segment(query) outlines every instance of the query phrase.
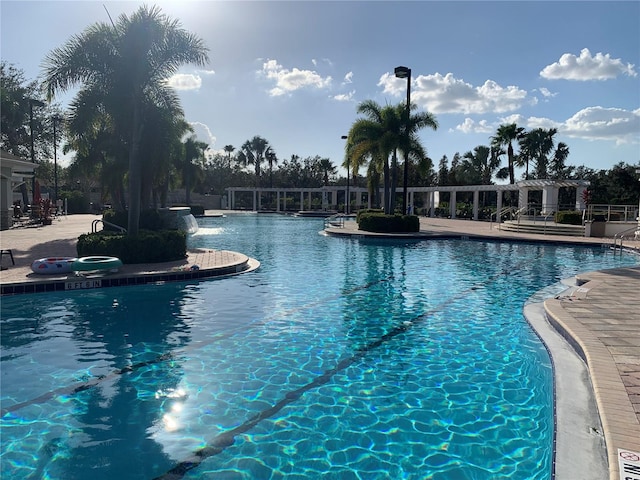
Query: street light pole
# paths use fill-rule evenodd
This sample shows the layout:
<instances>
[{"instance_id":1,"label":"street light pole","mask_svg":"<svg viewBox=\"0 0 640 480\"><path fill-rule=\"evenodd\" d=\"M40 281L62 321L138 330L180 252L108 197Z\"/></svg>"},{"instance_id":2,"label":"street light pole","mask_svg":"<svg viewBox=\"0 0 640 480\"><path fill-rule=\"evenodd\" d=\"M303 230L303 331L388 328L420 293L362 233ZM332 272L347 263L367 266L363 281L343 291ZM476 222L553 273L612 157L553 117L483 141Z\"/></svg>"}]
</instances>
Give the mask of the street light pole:
<instances>
[{"instance_id":1,"label":"street light pole","mask_svg":"<svg viewBox=\"0 0 640 480\"><path fill-rule=\"evenodd\" d=\"M406 118L405 131L407 144L405 147L404 158L405 156L403 180L403 214L408 214L407 207L408 169L408 164L409 156L408 152L409 146L409 130L408 132L410 117L410 103L411 81L411 69L403 66L397 66L394 71L396 78L406 78L407 80Z\"/></svg>"},{"instance_id":2,"label":"street light pole","mask_svg":"<svg viewBox=\"0 0 640 480\"><path fill-rule=\"evenodd\" d=\"M350 181L350 159L348 154L346 155L347 165L347 177L346 198L346 213L349 214L350 212L350 195L349 191ZM344 135L340 137L345 141L348 137Z\"/></svg>"},{"instance_id":3,"label":"street light pole","mask_svg":"<svg viewBox=\"0 0 640 480\"><path fill-rule=\"evenodd\" d=\"M53 127L53 131L54 153L54 201L57 205L58 195L58 178L57 157L57 136L56 138L57 129L56 131L57 123L61 121L61 117L57 115L52 116Z\"/></svg>"},{"instance_id":4,"label":"street light pole","mask_svg":"<svg viewBox=\"0 0 640 480\"><path fill-rule=\"evenodd\" d=\"M35 164L34 136L33 115L33 106L42 107L46 104L38 100L34 99L29 99L29 112L30 134L30 152L31 162ZM35 167L32 179L32 201L31 203L33 207L34 202L35 186L36 180Z\"/></svg>"}]
</instances>

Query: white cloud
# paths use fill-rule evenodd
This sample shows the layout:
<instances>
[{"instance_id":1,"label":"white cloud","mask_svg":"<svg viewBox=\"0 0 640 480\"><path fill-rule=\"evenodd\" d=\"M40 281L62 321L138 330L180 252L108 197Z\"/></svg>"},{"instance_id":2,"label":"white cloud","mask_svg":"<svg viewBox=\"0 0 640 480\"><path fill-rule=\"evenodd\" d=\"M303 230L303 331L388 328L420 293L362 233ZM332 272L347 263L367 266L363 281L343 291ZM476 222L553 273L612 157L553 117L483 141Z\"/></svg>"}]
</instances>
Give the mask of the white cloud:
<instances>
[{"instance_id":1,"label":"white cloud","mask_svg":"<svg viewBox=\"0 0 640 480\"><path fill-rule=\"evenodd\" d=\"M301 70L294 67L292 70L286 69L275 60L268 59L263 65L262 70L258 72L263 75L268 79L275 82L276 86L269 91L271 96L277 96L284 95L305 87L319 89L328 88L331 84L332 78L328 76L324 78L315 71L307 70Z\"/></svg>"},{"instance_id":2,"label":"white cloud","mask_svg":"<svg viewBox=\"0 0 640 480\"><path fill-rule=\"evenodd\" d=\"M355 94L355 90L353 90L349 92L344 94L338 94L332 97L334 100L339 101L351 101L353 98Z\"/></svg>"},{"instance_id":3,"label":"white cloud","mask_svg":"<svg viewBox=\"0 0 640 480\"><path fill-rule=\"evenodd\" d=\"M353 76L353 72L351 71L347 73L344 78L344 84L351 84L352 82Z\"/></svg>"},{"instance_id":4,"label":"white cloud","mask_svg":"<svg viewBox=\"0 0 640 480\"><path fill-rule=\"evenodd\" d=\"M194 133L193 133L199 141L206 142L211 150L215 144L217 140L216 136L211 132L210 128L206 124L199 122L188 122L193 127Z\"/></svg>"},{"instance_id":5,"label":"white cloud","mask_svg":"<svg viewBox=\"0 0 640 480\"><path fill-rule=\"evenodd\" d=\"M198 73L201 73L205 75L215 75L216 72L213 70L198 70Z\"/></svg>"},{"instance_id":6,"label":"white cloud","mask_svg":"<svg viewBox=\"0 0 640 480\"><path fill-rule=\"evenodd\" d=\"M411 96L412 102L417 103L430 112L435 113L454 113L471 114L500 113L516 110L521 107L527 96L527 92L514 86L503 87L491 80L487 80L483 85L477 87L456 78L450 72L444 76L438 73L432 75L418 76L413 83ZM381 78L377 86L383 86L383 93L387 93L397 96L404 96L406 92L406 83L405 79L399 79L386 72Z\"/></svg>"},{"instance_id":7,"label":"white cloud","mask_svg":"<svg viewBox=\"0 0 640 480\"><path fill-rule=\"evenodd\" d=\"M495 133L495 128L489 124L486 120L482 120L477 122L472 119L467 117L463 122L463 123L456 126L455 129L464 133L487 133L491 134Z\"/></svg>"},{"instance_id":8,"label":"white cloud","mask_svg":"<svg viewBox=\"0 0 640 480\"><path fill-rule=\"evenodd\" d=\"M607 108L596 106L580 110L564 122L554 121L548 118L534 117L525 117L519 114L512 115L498 119L500 124L515 123L519 126L529 130L536 128L556 128L560 134L570 137L588 140L596 140L613 141L617 144L640 144L640 108L632 111L616 108Z\"/></svg>"},{"instance_id":9,"label":"white cloud","mask_svg":"<svg viewBox=\"0 0 640 480\"><path fill-rule=\"evenodd\" d=\"M614 140L616 144L633 143L640 143L640 108L632 111L616 108L607 108L596 106L582 109L566 121L560 131L570 137L581 138L591 140Z\"/></svg>"},{"instance_id":10,"label":"white cloud","mask_svg":"<svg viewBox=\"0 0 640 480\"><path fill-rule=\"evenodd\" d=\"M540 73L541 76L548 79L559 79L585 81L592 80L606 80L615 78L619 75L624 74L634 77L638 75L633 65L628 63L626 65L619 59L612 59L609 54L598 53L593 57L588 48L581 49L580 57L567 53L563 54L558 61L545 67Z\"/></svg>"},{"instance_id":11,"label":"white cloud","mask_svg":"<svg viewBox=\"0 0 640 480\"><path fill-rule=\"evenodd\" d=\"M542 87L537 90L545 97L554 97L558 94L557 93L553 93L549 90L546 88Z\"/></svg>"},{"instance_id":12,"label":"white cloud","mask_svg":"<svg viewBox=\"0 0 640 480\"><path fill-rule=\"evenodd\" d=\"M167 84L177 90L196 90L200 89L202 82L200 75L186 74L176 74L171 77L167 80Z\"/></svg>"}]
</instances>

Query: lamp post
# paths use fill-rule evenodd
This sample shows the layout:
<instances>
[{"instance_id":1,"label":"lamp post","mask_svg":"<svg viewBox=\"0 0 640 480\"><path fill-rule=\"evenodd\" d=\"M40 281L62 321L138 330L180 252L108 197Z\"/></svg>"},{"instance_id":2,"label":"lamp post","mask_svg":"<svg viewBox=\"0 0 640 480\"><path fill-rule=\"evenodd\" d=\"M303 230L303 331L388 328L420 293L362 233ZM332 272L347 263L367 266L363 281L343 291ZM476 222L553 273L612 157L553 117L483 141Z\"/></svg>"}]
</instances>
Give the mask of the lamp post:
<instances>
[{"instance_id":1,"label":"lamp post","mask_svg":"<svg viewBox=\"0 0 640 480\"><path fill-rule=\"evenodd\" d=\"M58 178L57 157L57 136L56 138L57 129L56 131L57 124L63 119L57 114L52 117L53 127L53 132L54 154L54 200L57 204L58 196Z\"/></svg>"},{"instance_id":2,"label":"lamp post","mask_svg":"<svg viewBox=\"0 0 640 480\"><path fill-rule=\"evenodd\" d=\"M33 113L33 107L43 107L46 105L44 103L38 100L34 99L29 99L29 112L30 134L30 152L31 162L35 164L34 138ZM36 178L35 169L32 179L32 206L34 202L35 186Z\"/></svg>"},{"instance_id":3,"label":"lamp post","mask_svg":"<svg viewBox=\"0 0 640 480\"><path fill-rule=\"evenodd\" d=\"M346 213L349 214L350 212L349 204L350 196L349 190L350 176L350 161L348 153L346 156L347 164L347 177L346 198ZM344 135L340 138L345 141L348 137Z\"/></svg>"},{"instance_id":4,"label":"lamp post","mask_svg":"<svg viewBox=\"0 0 640 480\"><path fill-rule=\"evenodd\" d=\"M411 72L410 68L403 66L399 66L394 69L394 71L396 78L406 78L407 80L406 118L405 131L407 144L405 147L404 158L405 156L403 180L403 214L407 214L407 200L408 166L408 161L409 157L408 153L409 143L409 134L410 106Z\"/></svg>"}]
</instances>

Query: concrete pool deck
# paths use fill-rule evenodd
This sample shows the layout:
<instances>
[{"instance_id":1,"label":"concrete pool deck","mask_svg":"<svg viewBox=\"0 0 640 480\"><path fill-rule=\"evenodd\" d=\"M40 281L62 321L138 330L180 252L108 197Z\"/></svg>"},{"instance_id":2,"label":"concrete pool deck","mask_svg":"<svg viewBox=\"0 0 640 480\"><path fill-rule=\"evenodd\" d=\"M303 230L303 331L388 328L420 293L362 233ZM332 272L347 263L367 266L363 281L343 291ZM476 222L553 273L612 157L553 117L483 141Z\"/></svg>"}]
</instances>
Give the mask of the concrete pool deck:
<instances>
[{"instance_id":1,"label":"concrete pool deck","mask_svg":"<svg viewBox=\"0 0 640 480\"><path fill-rule=\"evenodd\" d=\"M598 475L603 462L611 480L620 479L618 448L640 453L640 267L586 273L578 276L578 281L585 283L539 305L537 316L543 319L545 311L552 324L569 343L564 342L566 350L575 350L583 360L586 377L579 381L578 374L570 375L563 362L561 373L556 359L556 387L558 398L564 397L577 419L558 410L556 479L590 478L601 479ZM0 232L0 248L12 250L15 262L13 266L8 255L2 255L2 266L8 269L0 271L0 284L3 290L23 285L24 292L52 290L35 290L38 284L57 282L63 290L68 277L34 275L29 266L38 258L76 256L76 241L79 235L90 232L92 222L102 217L95 215L73 215L56 218L51 226L14 228ZM212 250L190 251L187 259L175 262L149 265L125 265L119 273L107 277L124 279L122 284L137 284L136 277L151 281L184 280L238 273L256 268L256 262L241 253ZM605 245L611 244L611 239L540 235L508 232L486 222L421 217L420 221L422 238L483 238L496 240ZM594 411L590 412L586 406L584 415L594 415L602 424L602 432L588 419L582 418L583 408L571 408L571 402L578 402L573 389L581 386L591 390L595 399ZM595 444L606 441L608 460L597 457L597 447L590 451L577 451L573 441L576 436L588 437ZM346 222L345 227L328 229L329 233L337 235L364 235L356 227L355 222ZM553 343L541 331L548 322L532 323L555 356ZM583 431L576 433L576 421L585 424ZM640 248L639 242L629 242L630 247ZM198 265L198 272L190 270L193 265ZM587 473L575 475L580 468ZM202 277L191 276L201 271ZM231 212L206 212L210 214Z\"/></svg>"}]
</instances>

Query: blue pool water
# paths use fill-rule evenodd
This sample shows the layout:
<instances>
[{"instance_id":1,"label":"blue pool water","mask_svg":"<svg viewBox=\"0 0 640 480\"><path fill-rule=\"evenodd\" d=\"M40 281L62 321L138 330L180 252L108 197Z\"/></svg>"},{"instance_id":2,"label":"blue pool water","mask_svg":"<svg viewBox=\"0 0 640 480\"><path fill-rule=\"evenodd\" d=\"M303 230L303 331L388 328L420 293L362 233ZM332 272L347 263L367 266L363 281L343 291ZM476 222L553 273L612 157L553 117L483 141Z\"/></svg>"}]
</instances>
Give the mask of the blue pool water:
<instances>
[{"instance_id":1,"label":"blue pool water","mask_svg":"<svg viewBox=\"0 0 640 480\"><path fill-rule=\"evenodd\" d=\"M635 256L614 257L608 250L562 246L451 240L397 242L332 238L319 235L323 220L251 214L199 220L201 230L189 240L192 247L234 250L258 259L262 266L255 272L218 280L9 297L2 298L1 361L2 451L0 477L9 479L307 479L551 479L553 431L553 385L551 364L547 352L521 314L525 300L538 290L580 272L638 263Z\"/></svg>"}]
</instances>

